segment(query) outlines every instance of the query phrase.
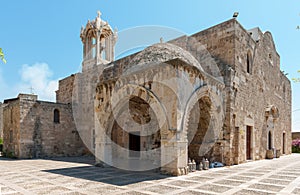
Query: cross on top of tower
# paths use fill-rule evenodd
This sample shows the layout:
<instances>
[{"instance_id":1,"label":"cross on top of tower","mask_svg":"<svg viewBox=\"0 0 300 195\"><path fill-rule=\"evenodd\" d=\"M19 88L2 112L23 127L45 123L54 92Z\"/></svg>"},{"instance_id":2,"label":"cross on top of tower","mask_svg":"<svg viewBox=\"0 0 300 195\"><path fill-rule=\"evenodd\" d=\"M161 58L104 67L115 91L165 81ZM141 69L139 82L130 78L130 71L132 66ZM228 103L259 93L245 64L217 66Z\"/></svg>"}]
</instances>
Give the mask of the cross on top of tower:
<instances>
[{"instance_id":1,"label":"cross on top of tower","mask_svg":"<svg viewBox=\"0 0 300 195\"><path fill-rule=\"evenodd\" d=\"M102 14L98 9L97 14L98 18L100 18Z\"/></svg>"},{"instance_id":2,"label":"cross on top of tower","mask_svg":"<svg viewBox=\"0 0 300 195\"><path fill-rule=\"evenodd\" d=\"M34 94L34 88L31 86L29 89L31 94Z\"/></svg>"}]
</instances>

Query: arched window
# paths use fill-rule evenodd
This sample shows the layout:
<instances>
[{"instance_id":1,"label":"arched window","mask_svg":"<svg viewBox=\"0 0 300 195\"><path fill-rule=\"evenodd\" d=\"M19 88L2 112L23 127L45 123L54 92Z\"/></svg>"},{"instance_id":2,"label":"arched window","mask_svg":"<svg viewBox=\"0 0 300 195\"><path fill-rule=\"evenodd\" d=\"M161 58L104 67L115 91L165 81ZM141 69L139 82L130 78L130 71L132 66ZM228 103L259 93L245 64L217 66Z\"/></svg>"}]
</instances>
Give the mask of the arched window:
<instances>
[{"instance_id":1,"label":"arched window","mask_svg":"<svg viewBox=\"0 0 300 195\"><path fill-rule=\"evenodd\" d=\"M55 109L54 112L54 123L60 123L60 113L58 109Z\"/></svg>"},{"instance_id":2,"label":"arched window","mask_svg":"<svg viewBox=\"0 0 300 195\"><path fill-rule=\"evenodd\" d=\"M268 149L271 150L272 148L272 136L271 131L269 131L268 136Z\"/></svg>"},{"instance_id":3,"label":"arched window","mask_svg":"<svg viewBox=\"0 0 300 195\"><path fill-rule=\"evenodd\" d=\"M93 37L92 39L91 46L92 46L91 50L92 54L92 58L95 58L96 56L96 38Z\"/></svg>"},{"instance_id":4,"label":"arched window","mask_svg":"<svg viewBox=\"0 0 300 195\"><path fill-rule=\"evenodd\" d=\"M247 60L246 58L247 62L247 73L250 73L251 75L252 71L252 66L251 68L252 64L252 56L249 50L247 54Z\"/></svg>"}]
</instances>

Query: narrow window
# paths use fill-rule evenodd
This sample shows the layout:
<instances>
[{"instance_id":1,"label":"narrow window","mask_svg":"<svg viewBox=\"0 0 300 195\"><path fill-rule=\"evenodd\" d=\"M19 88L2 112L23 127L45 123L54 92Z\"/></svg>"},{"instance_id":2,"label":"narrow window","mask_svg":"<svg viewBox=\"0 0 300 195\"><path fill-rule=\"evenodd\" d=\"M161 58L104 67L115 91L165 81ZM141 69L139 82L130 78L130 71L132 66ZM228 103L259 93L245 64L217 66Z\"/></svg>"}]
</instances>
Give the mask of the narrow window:
<instances>
[{"instance_id":1,"label":"narrow window","mask_svg":"<svg viewBox=\"0 0 300 195\"><path fill-rule=\"evenodd\" d=\"M55 109L54 112L54 123L60 123L60 113L58 109Z\"/></svg>"},{"instance_id":2,"label":"narrow window","mask_svg":"<svg viewBox=\"0 0 300 195\"><path fill-rule=\"evenodd\" d=\"M92 52L91 50L92 54L92 58L95 58L96 56L96 38L92 38Z\"/></svg>"},{"instance_id":3,"label":"narrow window","mask_svg":"<svg viewBox=\"0 0 300 195\"><path fill-rule=\"evenodd\" d=\"M105 48L106 47L105 43L106 45L105 41L106 43L105 39L102 39L101 42L101 57L102 59L106 59L106 51Z\"/></svg>"},{"instance_id":4,"label":"narrow window","mask_svg":"<svg viewBox=\"0 0 300 195\"><path fill-rule=\"evenodd\" d=\"M247 73L250 73L250 75L252 70L250 69L252 69L251 66L251 54L249 51L247 54Z\"/></svg>"}]
</instances>

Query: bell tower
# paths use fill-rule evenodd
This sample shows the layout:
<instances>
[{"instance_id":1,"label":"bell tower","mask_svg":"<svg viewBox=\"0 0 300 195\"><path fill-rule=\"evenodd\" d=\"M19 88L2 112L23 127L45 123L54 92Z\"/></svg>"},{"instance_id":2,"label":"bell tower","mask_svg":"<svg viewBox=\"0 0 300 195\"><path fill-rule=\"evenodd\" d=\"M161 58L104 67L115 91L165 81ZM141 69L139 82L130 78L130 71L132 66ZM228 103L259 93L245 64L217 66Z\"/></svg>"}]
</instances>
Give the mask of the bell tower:
<instances>
[{"instance_id":1,"label":"bell tower","mask_svg":"<svg viewBox=\"0 0 300 195\"><path fill-rule=\"evenodd\" d=\"M101 13L102 12L98 11L97 16L93 21L88 20L86 26L81 28L80 37L83 44L83 54L82 71L87 70L95 65L102 65L110 63L114 60L114 50L115 44L117 40L117 30L112 30L109 24L105 21L101 19Z\"/></svg>"}]
</instances>

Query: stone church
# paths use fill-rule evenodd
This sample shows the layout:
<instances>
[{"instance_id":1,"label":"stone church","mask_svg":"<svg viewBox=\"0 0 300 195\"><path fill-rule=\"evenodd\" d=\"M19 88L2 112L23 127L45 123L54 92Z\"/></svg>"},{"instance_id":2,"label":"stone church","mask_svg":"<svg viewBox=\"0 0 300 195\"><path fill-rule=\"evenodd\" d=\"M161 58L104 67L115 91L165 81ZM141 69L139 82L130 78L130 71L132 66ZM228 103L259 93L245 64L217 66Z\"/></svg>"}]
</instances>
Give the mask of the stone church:
<instances>
[{"instance_id":1,"label":"stone church","mask_svg":"<svg viewBox=\"0 0 300 195\"><path fill-rule=\"evenodd\" d=\"M97 17L81 29L80 37L83 44L83 54L82 71L65 78L59 82L59 88L56 93L58 101L50 108L52 114L58 104L63 109L70 109L60 120L67 120L68 126L75 128L84 144L95 156L98 162L103 166L107 165L129 170L147 170L159 168L163 172L175 175L188 174L188 159L193 159L198 164L205 158L212 162L217 161L229 165L243 163L249 160L265 159L268 150L275 151L279 154L291 154L291 83L280 69L280 58L270 32L263 32L258 28L247 30L234 18L189 36L183 36L167 42L162 40L140 51L114 61L114 49L118 39L118 34L106 21L102 20L100 12ZM13 127L5 125L9 119L4 116L4 141L10 138L5 131ZM47 117L40 116L39 123L43 124ZM37 131L50 131L54 128L49 125L47 130L38 129ZM4 113L11 101L5 101ZM51 142L45 142L45 147L53 147ZM33 144L37 137L31 136ZM68 136L61 133L61 137ZM73 139L72 144L76 144Z\"/></svg>"}]
</instances>

